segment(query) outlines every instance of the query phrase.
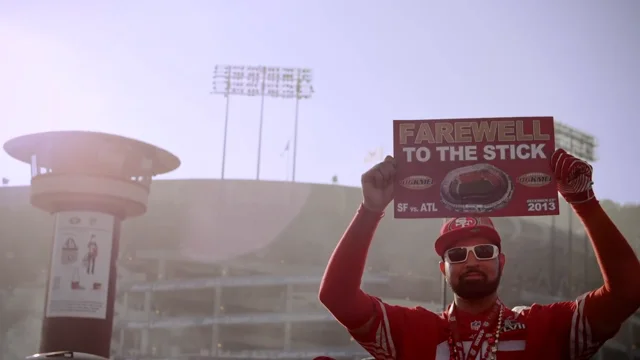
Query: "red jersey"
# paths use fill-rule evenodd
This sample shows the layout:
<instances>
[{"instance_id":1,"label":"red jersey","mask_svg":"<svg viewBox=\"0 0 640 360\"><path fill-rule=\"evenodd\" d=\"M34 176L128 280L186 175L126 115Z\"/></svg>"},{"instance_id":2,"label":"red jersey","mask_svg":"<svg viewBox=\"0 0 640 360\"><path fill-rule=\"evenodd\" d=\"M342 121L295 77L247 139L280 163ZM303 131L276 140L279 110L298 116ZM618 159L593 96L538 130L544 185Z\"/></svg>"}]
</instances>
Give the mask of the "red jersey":
<instances>
[{"instance_id":1,"label":"red jersey","mask_svg":"<svg viewBox=\"0 0 640 360\"><path fill-rule=\"evenodd\" d=\"M574 301L514 308L503 310L503 318L496 356L501 360L541 359L550 360L570 360L589 359L614 333L596 339L592 333L584 312L584 305L592 297L590 293ZM352 336L377 360L423 360L427 359L450 360L450 348L448 342L450 335L448 318L446 313L438 315L421 307L411 308L386 304L379 299L371 297L377 315L368 333L351 332ZM477 326L488 318L486 313L473 315L458 311L456 320L459 333L465 349L465 358L471 346L471 340L477 332ZM480 360L488 345L484 338L483 343L476 359Z\"/></svg>"},{"instance_id":2,"label":"red jersey","mask_svg":"<svg viewBox=\"0 0 640 360\"><path fill-rule=\"evenodd\" d=\"M503 323L496 350L497 359L554 360L576 360L587 359L618 331L622 323L640 307L640 276L640 262L626 240L596 200L571 205L584 225L594 247L604 282L603 286L573 301L517 308L503 312ZM340 323L348 329L360 329L367 323L367 333L351 331L353 337L378 360L425 360L438 359L449 360L449 320L445 314L438 315L421 308L409 308L389 305L363 292L360 288L369 246L383 213L371 211L361 206L332 255L320 287L319 298ZM483 355L489 341L481 337L472 348L468 342L479 322L482 330L488 314L470 315L458 311L456 315L457 332L462 343L460 347L477 351L476 359Z\"/></svg>"}]
</instances>

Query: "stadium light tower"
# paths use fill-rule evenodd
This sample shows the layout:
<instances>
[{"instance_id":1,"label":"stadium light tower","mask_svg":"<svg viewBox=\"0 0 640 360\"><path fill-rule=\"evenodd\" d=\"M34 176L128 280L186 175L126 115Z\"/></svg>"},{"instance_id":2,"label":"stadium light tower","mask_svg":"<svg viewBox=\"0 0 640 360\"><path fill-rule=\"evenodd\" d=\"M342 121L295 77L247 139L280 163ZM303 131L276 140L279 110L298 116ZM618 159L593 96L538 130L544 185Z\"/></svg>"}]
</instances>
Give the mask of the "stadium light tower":
<instances>
[{"instance_id":1,"label":"stadium light tower","mask_svg":"<svg viewBox=\"0 0 640 360\"><path fill-rule=\"evenodd\" d=\"M158 147L129 138L102 133L75 131L61 131L26 135L9 140L3 147L11 157L31 165L31 205L55 215L55 225L39 353L64 352L85 353L107 358L110 354L116 286L116 261L118 256L121 223L127 218L143 215L146 211L152 176L175 170L181 163L176 156ZM39 357L55 357L49 354Z\"/></svg>"},{"instance_id":2,"label":"stadium light tower","mask_svg":"<svg viewBox=\"0 0 640 360\"><path fill-rule=\"evenodd\" d=\"M555 142L557 147L562 148L574 155L591 163L597 161L596 150L598 145L595 137L586 133L565 125L556 121L555 124Z\"/></svg>"},{"instance_id":3,"label":"stadium light tower","mask_svg":"<svg viewBox=\"0 0 640 360\"><path fill-rule=\"evenodd\" d=\"M295 99L295 116L293 146L293 170L292 181L295 181L298 127L299 100L304 99L310 99L313 93L312 80L312 70L303 68L268 67L263 66L216 65L214 70L212 94L222 95L226 97L221 176L224 180L225 170L227 140L229 116L229 104L231 95L261 97L256 177L258 181L260 177L261 155L262 142L264 103L265 97Z\"/></svg>"}]
</instances>

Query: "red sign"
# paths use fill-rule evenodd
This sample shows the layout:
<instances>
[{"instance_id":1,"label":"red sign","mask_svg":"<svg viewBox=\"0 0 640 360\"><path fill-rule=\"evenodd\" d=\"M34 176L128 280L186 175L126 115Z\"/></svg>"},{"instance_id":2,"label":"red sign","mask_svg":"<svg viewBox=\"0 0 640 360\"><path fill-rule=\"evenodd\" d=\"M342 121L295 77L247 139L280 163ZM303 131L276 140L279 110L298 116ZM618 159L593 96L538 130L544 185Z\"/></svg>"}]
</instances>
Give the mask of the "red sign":
<instances>
[{"instance_id":1,"label":"red sign","mask_svg":"<svg viewBox=\"0 0 640 360\"><path fill-rule=\"evenodd\" d=\"M394 205L396 218L440 218L483 215L493 217L516 216L559 215L557 186L550 170L549 159L555 148L553 117L520 117L512 118L443 119L439 120L394 120L394 154L397 164Z\"/></svg>"}]
</instances>

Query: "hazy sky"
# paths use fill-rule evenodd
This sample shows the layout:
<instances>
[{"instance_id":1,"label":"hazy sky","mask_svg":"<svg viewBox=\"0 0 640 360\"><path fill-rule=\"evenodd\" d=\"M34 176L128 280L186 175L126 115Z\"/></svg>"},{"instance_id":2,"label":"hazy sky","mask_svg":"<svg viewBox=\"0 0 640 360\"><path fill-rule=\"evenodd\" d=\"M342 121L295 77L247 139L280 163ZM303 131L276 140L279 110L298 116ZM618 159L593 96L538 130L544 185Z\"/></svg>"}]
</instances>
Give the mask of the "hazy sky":
<instances>
[{"instance_id":1,"label":"hazy sky","mask_svg":"<svg viewBox=\"0 0 640 360\"><path fill-rule=\"evenodd\" d=\"M204 178L220 176L224 98L210 95L212 74L215 64L234 64L307 67L314 69L314 97L301 103L297 181L327 183L336 174L342 184L358 185L367 152L381 146L389 153L392 147L392 119L548 115L599 137L598 161L595 165L597 195L623 202L640 202L639 144L640 140L640 0L602 1L327 1L228 0L224 1L66 1L0 0L0 141L29 132L68 129L105 131L138 138L168 149L181 157L183 166L168 178ZM259 98L235 98L231 101L227 178L255 178L258 128ZM294 101L266 99L262 179L285 179L291 159L282 153L293 132ZM0 175L11 179L12 184L28 184L29 168L3 154L0 158Z\"/></svg>"}]
</instances>

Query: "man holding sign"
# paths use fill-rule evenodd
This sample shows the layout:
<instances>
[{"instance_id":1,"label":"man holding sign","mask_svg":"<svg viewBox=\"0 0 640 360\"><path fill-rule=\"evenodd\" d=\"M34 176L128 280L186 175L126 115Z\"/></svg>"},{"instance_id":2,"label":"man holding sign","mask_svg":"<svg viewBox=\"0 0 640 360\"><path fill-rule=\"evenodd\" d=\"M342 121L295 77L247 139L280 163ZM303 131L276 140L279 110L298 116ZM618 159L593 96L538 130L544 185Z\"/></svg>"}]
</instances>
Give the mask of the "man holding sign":
<instances>
[{"instance_id":1,"label":"man holding sign","mask_svg":"<svg viewBox=\"0 0 640 360\"><path fill-rule=\"evenodd\" d=\"M384 211L394 197L397 172L397 160L389 156L362 176L363 202L330 259L319 292L320 300L336 318L375 359L421 360L426 359L458 360L517 359L588 359L609 339L616 334L622 322L640 307L640 264L629 244L601 207L592 190L592 167L560 149L548 155L547 170L552 173L559 192L571 205L585 227L596 254L604 282L603 286L580 297L574 301L509 309L502 304L496 293L506 257L501 251L501 240L490 219L471 215L454 218L445 224L435 244L435 250L442 259L440 269L455 294L455 300L443 314L436 314L422 308L411 308L390 305L361 291L360 285L371 240Z\"/></svg>"}]
</instances>

